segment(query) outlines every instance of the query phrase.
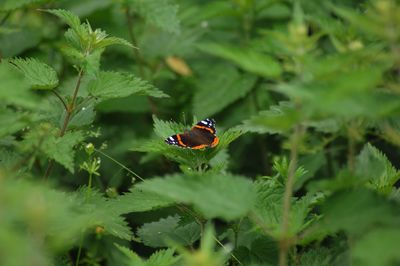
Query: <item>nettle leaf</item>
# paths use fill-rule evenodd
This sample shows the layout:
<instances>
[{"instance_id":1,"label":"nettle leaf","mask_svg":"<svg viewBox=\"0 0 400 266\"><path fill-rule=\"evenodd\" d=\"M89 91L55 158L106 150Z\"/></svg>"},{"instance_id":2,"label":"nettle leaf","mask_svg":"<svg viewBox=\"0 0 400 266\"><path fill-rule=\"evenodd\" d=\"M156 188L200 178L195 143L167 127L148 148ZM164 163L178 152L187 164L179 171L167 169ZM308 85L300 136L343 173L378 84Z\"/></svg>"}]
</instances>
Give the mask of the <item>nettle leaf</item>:
<instances>
[{"instance_id":1,"label":"nettle leaf","mask_svg":"<svg viewBox=\"0 0 400 266\"><path fill-rule=\"evenodd\" d=\"M218 134L220 139L219 143L216 147L197 150L186 149L166 144L164 140L171 135L184 132L185 128L182 124L178 124L173 122L168 122L160 120L153 116L154 122L154 129L157 135L161 137L160 139L152 140L143 143L131 149L135 151L157 153L163 155L172 160L189 167L193 170L198 168L205 164L206 164L222 150L228 147L228 145L242 135L243 131L233 128L226 131L221 134Z\"/></svg>"},{"instance_id":2,"label":"nettle leaf","mask_svg":"<svg viewBox=\"0 0 400 266\"><path fill-rule=\"evenodd\" d=\"M85 39L87 37L87 33L85 28L82 24L81 26L81 21L78 16L67 10L59 9L51 9L47 10L43 10L54 15L58 17L64 21L67 25L71 27L71 28L77 35L80 39L81 40Z\"/></svg>"},{"instance_id":3,"label":"nettle leaf","mask_svg":"<svg viewBox=\"0 0 400 266\"><path fill-rule=\"evenodd\" d=\"M254 212L269 229L274 236L279 237L281 233L282 226L281 225L283 205L282 202L284 191L284 186L273 180L261 180L255 183L256 189L256 203L254 207ZM289 234L293 236L300 232L310 225L313 220L309 215L315 196L311 194L307 194L301 198L293 197L289 223Z\"/></svg>"},{"instance_id":4,"label":"nettle leaf","mask_svg":"<svg viewBox=\"0 0 400 266\"><path fill-rule=\"evenodd\" d=\"M53 159L62 165L68 170L72 173L74 173L74 159L75 155L74 146L81 142L84 138L83 132L78 131L68 132L62 137L59 137L52 135L47 138L43 141L42 150L48 157Z\"/></svg>"},{"instance_id":5,"label":"nettle leaf","mask_svg":"<svg viewBox=\"0 0 400 266\"><path fill-rule=\"evenodd\" d=\"M141 190L135 187L127 193L114 199L109 201L108 204L111 208L116 208L120 209L120 212L124 214L134 212L141 212L153 210L166 207L174 204L175 203L171 200L158 194Z\"/></svg>"},{"instance_id":6,"label":"nettle leaf","mask_svg":"<svg viewBox=\"0 0 400 266\"><path fill-rule=\"evenodd\" d=\"M158 221L145 224L138 229L137 234L145 245L156 248L159 247L167 247L171 245L175 245L188 246L192 244L200 238L200 226L196 222L192 222L184 225L179 225L181 218L177 215L173 216L170 216L166 218L163 218Z\"/></svg>"},{"instance_id":7,"label":"nettle leaf","mask_svg":"<svg viewBox=\"0 0 400 266\"><path fill-rule=\"evenodd\" d=\"M180 33L180 21L177 15L178 9L178 5L173 4L168 0L148 0L144 1L138 0L128 0L128 2L132 7L133 10L141 15L147 22L152 24L166 31L173 33Z\"/></svg>"},{"instance_id":8,"label":"nettle leaf","mask_svg":"<svg viewBox=\"0 0 400 266\"><path fill-rule=\"evenodd\" d=\"M356 170L355 170L358 175L363 178L368 179L368 185L378 191L385 194L389 194L392 190L394 185L400 178L400 173L395 169L391 163L383 153L369 143L364 146L361 152L357 157Z\"/></svg>"},{"instance_id":9,"label":"nettle leaf","mask_svg":"<svg viewBox=\"0 0 400 266\"><path fill-rule=\"evenodd\" d=\"M39 108L39 99L30 89L29 85L21 73L8 64L0 64L0 101L4 104L9 104L32 109Z\"/></svg>"},{"instance_id":10,"label":"nettle leaf","mask_svg":"<svg viewBox=\"0 0 400 266\"><path fill-rule=\"evenodd\" d=\"M145 264L139 255L138 255L134 252L128 248L124 246L121 246L116 243L113 244L118 248L118 250L126 256L126 265L132 265L141 266L145 266Z\"/></svg>"},{"instance_id":11,"label":"nettle leaf","mask_svg":"<svg viewBox=\"0 0 400 266\"><path fill-rule=\"evenodd\" d=\"M169 266L176 265L177 262L181 259L180 256L174 256L175 250L173 249L163 249L165 250L161 250L154 252L146 262L146 266Z\"/></svg>"},{"instance_id":12,"label":"nettle leaf","mask_svg":"<svg viewBox=\"0 0 400 266\"><path fill-rule=\"evenodd\" d=\"M87 30L85 26L81 25L81 22L78 16L69 11L61 9L53 9L51 10L43 10L45 11L54 15L55 15L64 21L72 30L77 36L78 37L80 42L88 38L88 34Z\"/></svg>"},{"instance_id":13,"label":"nettle leaf","mask_svg":"<svg viewBox=\"0 0 400 266\"><path fill-rule=\"evenodd\" d=\"M339 230L343 230L351 234L359 235L363 233L368 229L376 225L380 225L397 226L400 221L400 214L398 206L372 191L364 189L356 189L354 190L342 191L338 192L326 199L322 207L322 212L324 216L321 222L321 226L330 232L335 232Z\"/></svg>"},{"instance_id":14,"label":"nettle leaf","mask_svg":"<svg viewBox=\"0 0 400 266\"><path fill-rule=\"evenodd\" d=\"M8 58L19 55L23 52L29 49L37 46L40 42L42 38L42 32L35 28L19 28L16 30L11 29L10 32L2 32L2 28L0 26L0 43L2 54L2 58Z\"/></svg>"},{"instance_id":15,"label":"nettle leaf","mask_svg":"<svg viewBox=\"0 0 400 266\"><path fill-rule=\"evenodd\" d=\"M145 191L153 192L171 199L177 202L191 204L202 213L205 217L210 218L220 217L226 220L232 220L242 217L247 214L254 202L254 194L253 185L251 181L240 176L228 175L206 174L200 175L195 174L191 175L172 175L161 178L155 178L139 184L137 186Z\"/></svg>"},{"instance_id":16,"label":"nettle leaf","mask_svg":"<svg viewBox=\"0 0 400 266\"><path fill-rule=\"evenodd\" d=\"M110 234L119 238L127 240L131 240L132 236L132 233L129 226L124 217L120 216L125 211L124 206L120 206L117 204L109 204L109 200L96 190L91 190L90 196L88 193L87 187L82 187L73 194L76 201L78 201L77 205L80 209L79 210L83 213L83 217L86 219L86 223L92 228L99 226L103 228L105 234Z\"/></svg>"},{"instance_id":17,"label":"nettle leaf","mask_svg":"<svg viewBox=\"0 0 400 266\"><path fill-rule=\"evenodd\" d=\"M147 261L143 261L136 253L126 247L120 246L117 244L115 244L118 249L125 255L127 260L125 265L146 266L169 266L176 265L176 263L180 260L180 256L174 256L175 250L173 249L169 249L159 250L153 253Z\"/></svg>"},{"instance_id":18,"label":"nettle leaf","mask_svg":"<svg viewBox=\"0 0 400 266\"><path fill-rule=\"evenodd\" d=\"M254 132L263 134L264 133L274 134L279 133L283 133L289 131L300 120L300 116L299 111L297 111L291 103L287 102L280 102L279 105L270 107L270 110L262 111L257 115L252 117L249 119L244 121L242 126L240 128L246 131Z\"/></svg>"},{"instance_id":19,"label":"nettle leaf","mask_svg":"<svg viewBox=\"0 0 400 266\"><path fill-rule=\"evenodd\" d=\"M130 47L134 47L131 43L124 39L116 37L107 37L100 41L101 42L96 43L95 48L100 49L100 48L104 48L108 46L115 45L122 45Z\"/></svg>"},{"instance_id":20,"label":"nettle leaf","mask_svg":"<svg viewBox=\"0 0 400 266\"><path fill-rule=\"evenodd\" d=\"M18 68L24 75L29 84L35 89L43 89L47 90L52 89L58 86L59 82L56 71L48 65L34 58L24 58L26 59L17 58L9 61Z\"/></svg>"},{"instance_id":21,"label":"nettle leaf","mask_svg":"<svg viewBox=\"0 0 400 266\"><path fill-rule=\"evenodd\" d=\"M203 43L198 45L199 49L205 52L231 61L240 67L249 72L269 78L274 78L280 76L282 72L282 69L279 63L272 57L264 53L259 52L248 48L243 48L226 45L215 43Z\"/></svg>"},{"instance_id":22,"label":"nettle leaf","mask_svg":"<svg viewBox=\"0 0 400 266\"><path fill-rule=\"evenodd\" d=\"M369 233L365 234L355 243L351 250L351 254L354 265L364 265L368 266L383 265L394 265L400 261L400 255L398 251L398 244L400 240L400 231L397 226L393 228L380 228L373 230Z\"/></svg>"},{"instance_id":23,"label":"nettle leaf","mask_svg":"<svg viewBox=\"0 0 400 266\"><path fill-rule=\"evenodd\" d=\"M69 11L60 9L54 9L52 10L45 10L45 11L57 16L63 20L66 24L70 26L70 29L66 30L65 37L71 47L68 49L64 49L68 55L70 55L74 58L89 57L88 61L90 61L91 52L97 51L101 54L104 48L108 46L117 44L132 47L134 46L124 39L113 37L108 37L107 33L101 29L97 29L93 30L88 22L82 24L78 16Z\"/></svg>"},{"instance_id":24,"label":"nettle leaf","mask_svg":"<svg viewBox=\"0 0 400 266\"><path fill-rule=\"evenodd\" d=\"M3 107L0 107L0 124L3 125L7 125L0 128L0 138L10 135L22 129L27 126L28 126L31 121L32 115L28 113L20 112Z\"/></svg>"},{"instance_id":25,"label":"nettle leaf","mask_svg":"<svg viewBox=\"0 0 400 266\"><path fill-rule=\"evenodd\" d=\"M195 91L193 102L193 113L200 117L207 117L216 113L222 110L227 106L237 100L244 97L254 86L257 78L256 76L248 74L240 74L234 67L227 65L219 65L212 67L205 74L206 76L201 79L199 83L199 89Z\"/></svg>"},{"instance_id":26,"label":"nettle leaf","mask_svg":"<svg viewBox=\"0 0 400 266\"><path fill-rule=\"evenodd\" d=\"M299 265L302 266L328 266L332 265L333 255L334 254L331 254L330 250L326 248L321 247L319 248L315 248L308 251L300 255L300 261Z\"/></svg>"},{"instance_id":27,"label":"nettle leaf","mask_svg":"<svg viewBox=\"0 0 400 266\"><path fill-rule=\"evenodd\" d=\"M162 92L146 81L129 74L114 72L100 72L98 76L90 81L87 89L90 95L100 98L102 100L126 97L133 94L147 95L155 97L167 97L167 95Z\"/></svg>"},{"instance_id":28,"label":"nettle leaf","mask_svg":"<svg viewBox=\"0 0 400 266\"><path fill-rule=\"evenodd\" d=\"M153 115L153 119L154 123L153 125L154 129L154 132L160 137L164 139L179 132L183 132L185 129L185 125L171 121L164 121L160 119Z\"/></svg>"}]
</instances>

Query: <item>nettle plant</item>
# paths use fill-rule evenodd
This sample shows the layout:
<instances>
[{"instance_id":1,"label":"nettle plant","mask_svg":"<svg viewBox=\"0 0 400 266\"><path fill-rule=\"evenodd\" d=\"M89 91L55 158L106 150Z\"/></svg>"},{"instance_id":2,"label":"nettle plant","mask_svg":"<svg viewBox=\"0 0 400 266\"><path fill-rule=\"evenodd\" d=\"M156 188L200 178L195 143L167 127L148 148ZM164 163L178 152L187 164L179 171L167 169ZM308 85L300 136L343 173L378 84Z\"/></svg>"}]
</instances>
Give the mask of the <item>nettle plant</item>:
<instances>
[{"instance_id":1,"label":"nettle plant","mask_svg":"<svg viewBox=\"0 0 400 266\"><path fill-rule=\"evenodd\" d=\"M174 265L197 266L244 265L396 265L400 260L397 246L400 240L400 191L398 187L400 172L389 159L398 158L399 132L400 8L397 1L383 0L363 2L361 6L343 1L321 3L310 1L223 1L199 5L192 0L193 8L182 14L180 19L190 21L180 29L176 6L166 1L145 1L132 0L112 3L124 12L131 41L109 36L102 30L92 28L88 21L82 23L76 14L62 9L41 9L42 14L56 16L68 25L64 40L57 40L55 44L75 72L75 77L65 81L56 70L35 57L3 59L0 65L0 138L0 265L120 265L165 266ZM96 110L108 100L133 96L144 96L153 108L153 133L125 144L123 149L142 153L143 168L166 174L151 177L133 170L104 151L108 143L101 143L101 129L95 128ZM219 115L238 124L230 128L216 123L219 142L216 147L196 150L177 147L164 143L169 136L189 130L191 125L160 119L154 107L169 109L175 113L180 103L185 102L192 98L190 114L203 118ZM138 77L128 72L101 69L108 46L121 46L129 49L137 63ZM98 179L104 169L114 167L117 173L123 169L132 181L121 195L115 187L105 188ZM250 160L258 161L258 154L264 155L262 162L271 165L269 174L259 174L254 178L232 172L231 164L243 165ZM169 96L148 82L158 75L166 75L178 91L169 104L155 106L152 98L165 98ZM168 56L164 63L183 79L170 78L170 73L160 72L156 57L188 50L196 50L193 71L182 58ZM148 33L147 40L137 40L132 10L138 15L169 33ZM189 29L196 21L195 13L211 21L220 34L203 35ZM149 44L152 38L171 41L166 45L158 40L153 57L135 48L140 42ZM5 10L23 6L30 1L6 1ZM279 146L278 152L264 152L266 139L271 147ZM74 190L62 191L58 178ZM195 92L179 89L189 84L196 88ZM150 161L158 171L143 166ZM81 176L88 178L81 182L70 181ZM252 116L246 110L249 105L255 108ZM206 73L191 77L196 69ZM387 157L378 147L388 147ZM235 140L239 149L228 149ZM246 149L257 155L247 158ZM254 137L259 145L245 140ZM235 112L229 109L232 104L240 111Z\"/></svg>"}]
</instances>

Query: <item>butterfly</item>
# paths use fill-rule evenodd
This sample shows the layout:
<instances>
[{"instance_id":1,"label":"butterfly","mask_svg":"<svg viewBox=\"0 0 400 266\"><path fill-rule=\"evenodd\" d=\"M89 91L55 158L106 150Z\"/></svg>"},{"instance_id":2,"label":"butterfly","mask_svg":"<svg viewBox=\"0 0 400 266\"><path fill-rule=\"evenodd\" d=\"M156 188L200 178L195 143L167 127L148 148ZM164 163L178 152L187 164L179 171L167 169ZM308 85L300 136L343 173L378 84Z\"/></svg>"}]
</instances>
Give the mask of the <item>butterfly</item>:
<instances>
[{"instance_id":1,"label":"butterfly","mask_svg":"<svg viewBox=\"0 0 400 266\"><path fill-rule=\"evenodd\" d=\"M179 147L193 149L200 149L208 147L215 147L219 142L219 138L215 135L216 133L215 124L215 120L207 118L199 122L188 131L180 134L173 135L165 139L165 142L170 145L174 145Z\"/></svg>"}]
</instances>

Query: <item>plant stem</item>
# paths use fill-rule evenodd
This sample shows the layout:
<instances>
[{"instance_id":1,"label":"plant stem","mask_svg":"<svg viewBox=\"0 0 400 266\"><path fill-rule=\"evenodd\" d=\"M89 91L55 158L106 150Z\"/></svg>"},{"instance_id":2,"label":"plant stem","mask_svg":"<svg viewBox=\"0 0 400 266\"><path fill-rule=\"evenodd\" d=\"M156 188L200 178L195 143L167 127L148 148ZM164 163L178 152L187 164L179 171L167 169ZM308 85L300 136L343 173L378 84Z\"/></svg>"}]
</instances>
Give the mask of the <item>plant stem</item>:
<instances>
[{"instance_id":1,"label":"plant stem","mask_svg":"<svg viewBox=\"0 0 400 266\"><path fill-rule=\"evenodd\" d=\"M88 185L86 195L86 201L89 200L89 199L91 195L92 179L93 174L90 171L89 176Z\"/></svg>"},{"instance_id":2,"label":"plant stem","mask_svg":"<svg viewBox=\"0 0 400 266\"><path fill-rule=\"evenodd\" d=\"M76 260L75 262L75 266L78 266L80 261L80 258L82 250L83 240L83 234L81 234L79 247Z\"/></svg>"},{"instance_id":3,"label":"plant stem","mask_svg":"<svg viewBox=\"0 0 400 266\"><path fill-rule=\"evenodd\" d=\"M142 181L146 181L144 179L134 172L125 166L121 163L116 160L110 156L101 151L97 149L95 149L95 151L106 157L115 163L120 166L127 171L133 175L138 178Z\"/></svg>"},{"instance_id":4,"label":"plant stem","mask_svg":"<svg viewBox=\"0 0 400 266\"><path fill-rule=\"evenodd\" d=\"M279 245L279 266L287 266L287 254L290 247L292 241L290 239L288 235L289 227L290 212L294 181L297 166L298 156L298 148L301 136L301 129L300 125L296 125L292 134L291 139L291 144L290 161L287 178L285 186L284 196L283 201L282 228L282 233Z\"/></svg>"},{"instance_id":5,"label":"plant stem","mask_svg":"<svg viewBox=\"0 0 400 266\"><path fill-rule=\"evenodd\" d=\"M355 161L355 142L352 130L352 125L351 123L347 131L348 133L348 143L347 158L347 162L349 170L352 172L354 171Z\"/></svg>"},{"instance_id":6,"label":"plant stem","mask_svg":"<svg viewBox=\"0 0 400 266\"><path fill-rule=\"evenodd\" d=\"M51 90L54 95L55 93L55 95L61 102L62 103L64 108L66 112L68 112L68 108L66 103L60 94L54 89L55 90Z\"/></svg>"},{"instance_id":7,"label":"plant stem","mask_svg":"<svg viewBox=\"0 0 400 266\"><path fill-rule=\"evenodd\" d=\"M81 68L78 74L77 82L75 87L71 101L66 110L66 115L64 119L63 125L60 131L59 137L63 137L65 134L72 115L74 111L76 100L80 86L83 75L83 68ZM46 169L43 179L46 180L49 176L50 175L54 165L54 160L50 160Z\"/></svg>"}]
</instances>

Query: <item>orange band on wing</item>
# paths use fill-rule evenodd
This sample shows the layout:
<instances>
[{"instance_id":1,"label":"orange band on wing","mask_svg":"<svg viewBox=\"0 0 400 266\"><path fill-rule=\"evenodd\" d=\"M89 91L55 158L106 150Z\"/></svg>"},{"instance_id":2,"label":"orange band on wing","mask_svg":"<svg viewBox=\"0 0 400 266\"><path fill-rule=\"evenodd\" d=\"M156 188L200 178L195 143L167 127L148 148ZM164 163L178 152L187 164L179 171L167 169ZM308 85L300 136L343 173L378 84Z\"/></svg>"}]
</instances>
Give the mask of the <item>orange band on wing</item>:
<instances>
[{"instance_id":1,"label":"orange band on wing","mask_svg":"<svg viewBox=\"0 0 400 266\"><path fill-rule=\"evenodd\" d=\"M180 135L180 134L175 135L177 136L177 138L179 145L184 146L182 147L186 147L186 146L182 141Z\"/></svg>"},{"instance_id":2,"label":"orange band on wing","mask_svg":"<svg viewBox=\"0 0 400 266\"><path fill-rule=\"evenodd\" d=\"M201 149L206 147L209 145L203 144L196 146L190 148L193 149Z\"/></svg>"},{"instance_id":3,"label":"orange band on wing","mask_svg":"<svg viewBox=\"0 0 400 266\"><path fill-rule=\"evenodd\" d=\"M216 136L210 146L213 147L215 147L219 142L219 138L217 137Z\"/></svg>"},{"instance_id":4,"label":"orange band on wing","mask_svg":"<svg viewBox=\"0 0 400 266\"><path fill-rule=\"evenodd\" d=\"M215 133L213 129L205 126L194 125L196 126L193 127L197 128L204 129L212 133L213 135Z\"/></svg>"}]
</instances>

